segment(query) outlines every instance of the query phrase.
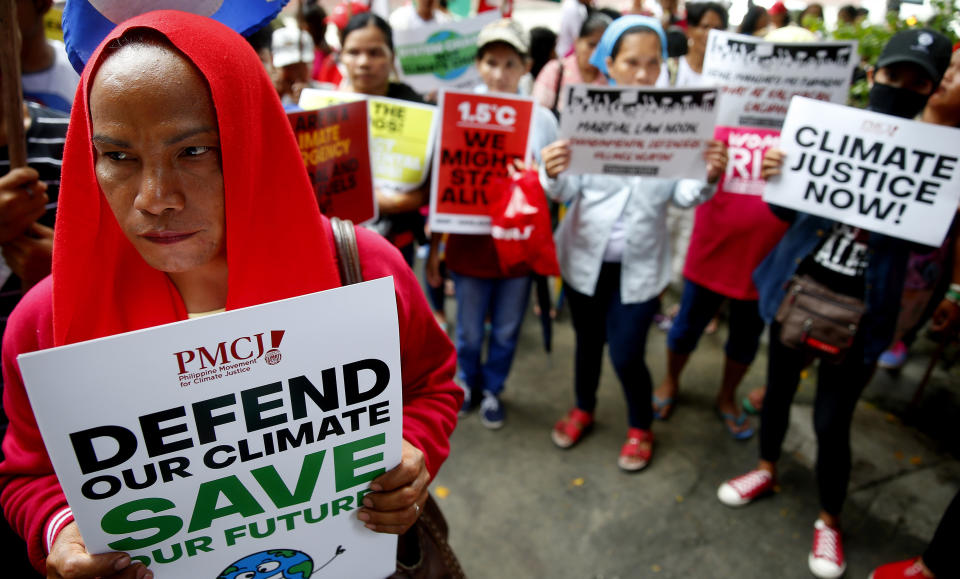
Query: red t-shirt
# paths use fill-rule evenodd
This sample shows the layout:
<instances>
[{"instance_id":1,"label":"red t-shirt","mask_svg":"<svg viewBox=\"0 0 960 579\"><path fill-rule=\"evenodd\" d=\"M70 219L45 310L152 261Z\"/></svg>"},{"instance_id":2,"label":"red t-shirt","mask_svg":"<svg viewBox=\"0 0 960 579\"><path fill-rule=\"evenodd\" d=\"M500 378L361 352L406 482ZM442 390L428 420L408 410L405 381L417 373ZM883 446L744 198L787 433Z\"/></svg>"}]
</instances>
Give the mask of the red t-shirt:
<instances>
[{"instance_id":1,"label":"red t-shirt","mask_svg":"<svg viewBox=\"0 0 960 579\"><path fill-rule=\"evenodd\" d=\"M723 178L713 199L696 208L695 221L684 269L684 277L715 292L730 298L742 300L758 300L758 294L752 279L753 271L775 246L788 228L788 224L778 219L770 210L759 195L729 193L723 190Z\"/></svg>"}]
</instances>

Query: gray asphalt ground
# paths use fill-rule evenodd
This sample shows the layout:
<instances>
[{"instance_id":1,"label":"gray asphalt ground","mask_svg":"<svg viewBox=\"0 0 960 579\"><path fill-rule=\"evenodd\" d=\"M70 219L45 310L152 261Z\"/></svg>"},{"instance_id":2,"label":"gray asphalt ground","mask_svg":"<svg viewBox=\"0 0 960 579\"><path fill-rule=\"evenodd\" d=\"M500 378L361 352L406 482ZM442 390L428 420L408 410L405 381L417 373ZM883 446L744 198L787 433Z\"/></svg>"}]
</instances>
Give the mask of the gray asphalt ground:
<instances>
[{"instance_id":1,"label":"gray asphalt ground","mask_svg":"<svg viewBox=\"0 0 960 579\"><path fill-rule=\"evenodd\" d=\"M654 423L656 442L652 464L640 474L621 473L615 462L627 428L622 392L611 366L605 366L600 389L596 428L574 448L564 451L554 447L548 434L552 426L573 404L572 380L573 332L566 315L555 324L553 354L544 354L538 319L528 312L514 366L503 400L508 412L505 428L493 432L482 426L476 412L462 418L452 438L453 452L432 487L451 525L451 542L470 578L567 578L810 577L806 563L818 506L813 467L816 445L811 422L812 376L805 379L794 406L781 469L780 493L738 510L719 504L715 490L722 481L751 469L757 459L757 441L734 442L713 412L713 398L719 383L725 327L703 339L683 377L678 407L669 421ZM921 338L907 367L897 375L879 371L856 411L853 433L854 468L844 518L848 577L864 578L879 564L920 554L960 482L957 425L960 418L960 383L957 370L936 369L919 407L911 413L907 408L934 346ZM665 371L665 333L653 328L648 342L647 361L656 384ZM740 388L740 394L764 383L766 360L763 350Z\"/></svg>"}]
</instances>

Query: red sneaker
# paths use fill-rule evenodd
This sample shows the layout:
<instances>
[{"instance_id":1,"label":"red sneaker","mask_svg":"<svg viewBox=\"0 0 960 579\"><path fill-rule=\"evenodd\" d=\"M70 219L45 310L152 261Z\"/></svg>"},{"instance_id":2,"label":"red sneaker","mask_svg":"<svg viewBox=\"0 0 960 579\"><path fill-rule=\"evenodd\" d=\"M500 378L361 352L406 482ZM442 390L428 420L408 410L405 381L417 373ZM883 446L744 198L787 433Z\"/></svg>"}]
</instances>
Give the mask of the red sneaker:
<instances>
[{"instance_id":1,"label":"red sneaker","mask_svg":"<svg viewBox=\"0 0 960 579\"><path fill-rule=\"evenodd\" d=\"M729 480L720 485L717 494L719 500L727 506L736 507L743 506L773 491L774 487L773 475L768 471L761 469L756 469L738 477Z\"/></svg>"},{"instance_id":2,"label":"red sneaker","mask_svg":"<svg viewBox=\"0 0 960 579\"><path fill-rule=\"evenodd\" d=\"M912 559L890 563L881 566L876 569L870 574L868 579L919 579L929 577L929 575L925 574L923 565L919 557Z\"/></svg>"},{"instance_id":3,"label":"red sneaker","mask_svg":"<svg viewBox=\"0 0 960 579\"><path fill-rule=\"evenodd\" d=\"M808 563L811 573L815 576L822 579L836 579L842 576L846 569L846 564L843 551L841 534L839 530L830 526L819 519L815 522L815 526L812 550L808 557Z\"/></svg>"}]
</instances>

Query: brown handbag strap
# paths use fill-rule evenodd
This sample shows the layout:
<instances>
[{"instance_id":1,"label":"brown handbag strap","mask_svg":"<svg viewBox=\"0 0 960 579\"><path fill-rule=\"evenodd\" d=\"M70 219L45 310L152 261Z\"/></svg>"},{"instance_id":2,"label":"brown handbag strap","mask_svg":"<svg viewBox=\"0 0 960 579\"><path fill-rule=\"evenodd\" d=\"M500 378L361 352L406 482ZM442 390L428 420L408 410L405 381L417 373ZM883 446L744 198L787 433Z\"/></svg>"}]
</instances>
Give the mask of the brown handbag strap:
<instances>
[{"instance_id":1,"label":"brown handbag strap","mask_svg":"<svg viewBox=\"0 0 960 579\"><path fill-rule=\"evenodd\" d=\"M363 281L356 235L354 224L349 220L343 220L333 216L330 220L336 247L338 268L342 285L349 285Z\"/></svg>"}]
</instances>

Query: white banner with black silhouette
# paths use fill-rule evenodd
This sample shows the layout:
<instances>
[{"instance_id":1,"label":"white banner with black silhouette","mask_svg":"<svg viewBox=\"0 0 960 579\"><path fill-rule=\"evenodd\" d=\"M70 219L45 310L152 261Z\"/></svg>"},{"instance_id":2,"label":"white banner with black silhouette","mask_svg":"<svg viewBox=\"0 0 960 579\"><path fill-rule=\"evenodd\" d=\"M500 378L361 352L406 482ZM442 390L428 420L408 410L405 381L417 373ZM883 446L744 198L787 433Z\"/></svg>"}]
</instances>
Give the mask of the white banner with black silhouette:
<instances>
[{"instance_id":1,"label":"white banner with black silhouette","mask_svg":"<svg viewBox=\"0 0 960 579\"><path fill-rule=\"evenodd\" d=\"M703 68L703 83L719 87L721 91L717 123L722 126L779 129L783 122L792 97L799 96L841 104L846 103L854 68L859 60L856 41L802 43L768 42L756 37L711 30L709 34Z\"/></svg>"},{"instance_id":2,"label":"white banner with black silhouette","mask_svg":"<svg viewBox=\"0 0 960 579\"><path fill-rule=\"evenodd\" d=\"M717 90L708 88L674 89L661 89L645 87L599 87L592 85L570 85L562 95L564 106L560 126L561 137L570 141L571 161L566 174L597 174L667 178L703 178L706 169L703 154L707 141L713 137L717 106Z\"/></svg>"}]
</instances>

